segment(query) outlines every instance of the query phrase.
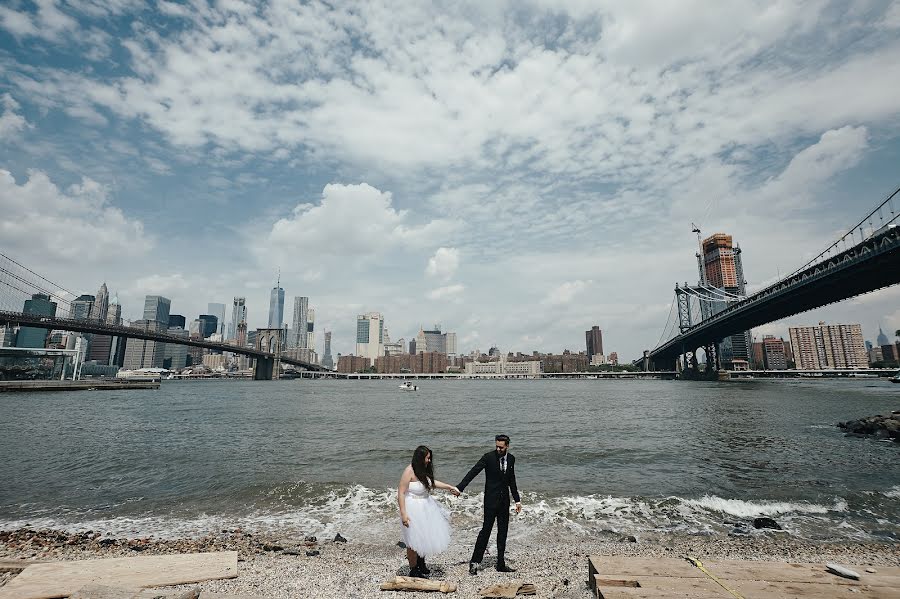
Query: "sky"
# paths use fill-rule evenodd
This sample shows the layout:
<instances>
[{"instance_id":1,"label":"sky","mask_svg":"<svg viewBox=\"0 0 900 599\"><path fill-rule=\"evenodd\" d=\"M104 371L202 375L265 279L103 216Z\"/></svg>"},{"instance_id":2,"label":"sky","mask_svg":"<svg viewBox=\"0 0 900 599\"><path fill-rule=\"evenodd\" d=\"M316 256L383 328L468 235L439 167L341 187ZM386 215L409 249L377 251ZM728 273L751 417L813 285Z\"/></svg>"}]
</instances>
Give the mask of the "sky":
<instances>
[{"instance_id":1,"label":"sky","mask_svg":"<svg viewBox=\"0 0 900 599\"><path fill-rule=\"evenodd\" d=\"M740 244L749 291L765 287L821 252L900 185L900 2L756 1L519 0L507 2L291 2L94 0L4 0L0 10L0 251L66 288L93 295L103 281L119 298L125 318L139 319L146 293L170 297L173 311L193 319L213 303L246 295L250 328L266 326L270 291L280 273L288 319L294 296L308 296L315 311L319 352L324 329L333 331L333 354L354 352L356 314L381 311L392 340L437 324L458 334L459 351L584 351L586 329L601 326L605 350L631 360L659 343L670 313L675 282L697 282L695 224L703 234L728 233ZM900 328L900 286L759 327L753 334L787 335L788 325L861 322L866 339Z\"/></svg>"}]
</instances>

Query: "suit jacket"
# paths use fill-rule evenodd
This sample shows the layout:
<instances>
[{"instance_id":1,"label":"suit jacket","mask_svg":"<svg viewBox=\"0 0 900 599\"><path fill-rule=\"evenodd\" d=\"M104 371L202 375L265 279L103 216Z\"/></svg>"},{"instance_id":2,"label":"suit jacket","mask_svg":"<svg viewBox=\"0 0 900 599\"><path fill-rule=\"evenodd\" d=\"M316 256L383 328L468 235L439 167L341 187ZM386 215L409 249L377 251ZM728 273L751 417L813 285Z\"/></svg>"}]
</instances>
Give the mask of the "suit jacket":
<instances>
[{"instance_id":1,"label":"suit jacket","mask_svg":"<svg viewBox=\"0 0 900 599\"><path fill-rule=\"evenodd\" d=\"M510 506L510 492L515 501L519 502L520 498L517 488L515 474L515 458L511 453L506 454L507 467L505 472L501 472L499 456L495 450L484 454L465 476L462 481L457 487L461 492L483 469L485 473L485 507L495 507Z\"/></svg>"}]
</instances>

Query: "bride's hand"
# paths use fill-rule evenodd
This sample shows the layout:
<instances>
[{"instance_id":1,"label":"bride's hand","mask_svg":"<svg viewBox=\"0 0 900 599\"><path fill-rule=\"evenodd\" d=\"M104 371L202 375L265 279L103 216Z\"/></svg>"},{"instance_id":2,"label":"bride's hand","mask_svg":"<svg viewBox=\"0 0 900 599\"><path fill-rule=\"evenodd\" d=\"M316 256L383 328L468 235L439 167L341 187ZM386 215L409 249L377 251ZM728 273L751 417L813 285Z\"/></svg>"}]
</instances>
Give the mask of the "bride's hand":
<instances>
[{"instance_id":1,"label":"bride's hand","mask_svg":"<svg viewBox=\"0 0 900 599\"><path fill-rule=\"evenodd\" d=\"M453 486L450 488L450 492L455 496L460 496L461 494L460 490L455 486Z\"/></svg>"},{"instance_id":2,"label":"bride's hand","mask_svg":"<svg viewBox=\"0 0 900 599\"><path fill-rule=\"evenodd\" d=\"M409 527L409 524L410 520L408 516L408 515L403 514L405 515L401 515L401 520L404 527Z\"/></svg>"}]
</instances>

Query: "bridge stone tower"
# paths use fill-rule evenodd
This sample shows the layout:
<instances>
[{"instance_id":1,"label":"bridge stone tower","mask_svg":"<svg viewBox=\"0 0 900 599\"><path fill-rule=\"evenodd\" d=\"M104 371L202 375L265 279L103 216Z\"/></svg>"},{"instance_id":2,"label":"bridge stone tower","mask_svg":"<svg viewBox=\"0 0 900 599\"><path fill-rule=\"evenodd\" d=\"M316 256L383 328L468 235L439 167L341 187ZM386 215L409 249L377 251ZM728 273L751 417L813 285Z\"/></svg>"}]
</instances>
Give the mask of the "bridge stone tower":
<instances>
[{"instance_id":1,"label":"bridge stone tower","mask_svg":"<svg viewBox=\"0 0 900 599\"><path fill-rule=\"evenodd\" d=\"M255 359L254 374L254 380L270 380L279 378L280 374L280 358L284 343L284 330L281 328L267 328L265 329L257 329L257 333L255 347L258 351L268 352L275 355L272 357L259 357Z\"/></svg>"}]
</instances>

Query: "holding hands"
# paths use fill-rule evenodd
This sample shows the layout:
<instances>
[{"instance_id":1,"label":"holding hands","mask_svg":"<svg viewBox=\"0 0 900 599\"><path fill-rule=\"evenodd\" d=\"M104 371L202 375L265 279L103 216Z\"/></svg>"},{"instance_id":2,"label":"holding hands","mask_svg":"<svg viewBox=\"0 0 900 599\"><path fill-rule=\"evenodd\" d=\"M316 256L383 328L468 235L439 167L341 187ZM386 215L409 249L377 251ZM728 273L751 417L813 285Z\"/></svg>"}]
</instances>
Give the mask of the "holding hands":
<instances>
[{"instance_id":1,"label":"holding hands","mask_svg":"<svg viewBox=\"0 0 900 599\"><path fill-rule=\"evenodd\" d=\"M455 486L451 486L448 490L455 496L457 496L457 497L461 495L461 491Z\"/></svg>"}]
</instances>

